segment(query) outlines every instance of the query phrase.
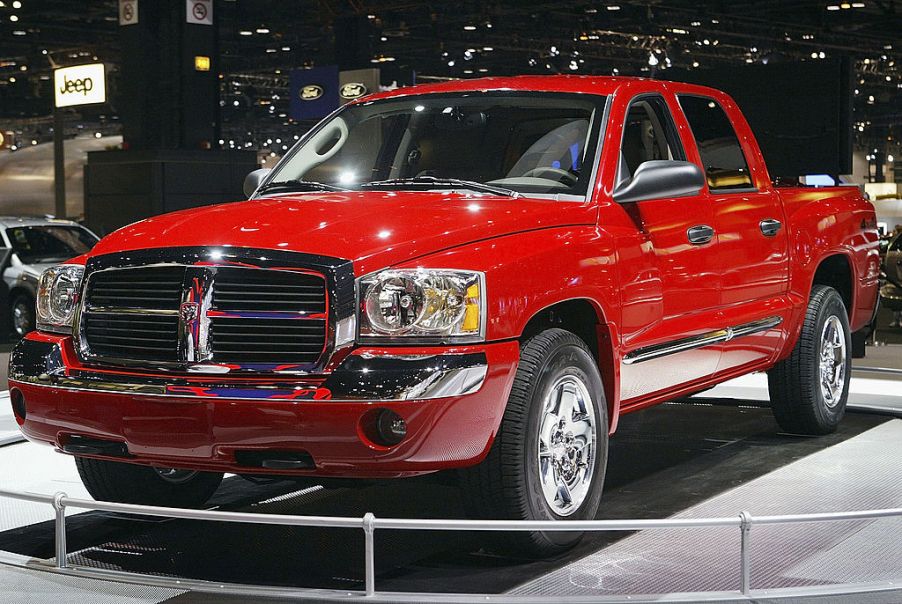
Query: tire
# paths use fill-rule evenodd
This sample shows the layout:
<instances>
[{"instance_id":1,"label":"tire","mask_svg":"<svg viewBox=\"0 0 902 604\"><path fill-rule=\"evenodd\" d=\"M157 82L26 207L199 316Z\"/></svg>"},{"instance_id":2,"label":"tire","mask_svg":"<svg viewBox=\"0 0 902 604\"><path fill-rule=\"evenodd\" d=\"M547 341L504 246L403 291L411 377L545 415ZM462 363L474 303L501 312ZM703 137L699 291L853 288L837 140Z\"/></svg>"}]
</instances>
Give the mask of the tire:
<instances>
[{"instance_id":1,"label":"tire","mask_svg":"<svg viewBox=\"0 0 902 604\"><path fill-rule=\"evenodd\" d=\"M768 372L769 390L773 413L780 427L786 432L807 435L824 435L835 431L844 415L848 394L851 371L852 344L847 312L843 300L837 291L830 287L817 285L813 287L800 336L791 355Z\"/></svg>"},{"instance_id":2,"label":"tire","mask_svg":"<svg viewBox=\"0 0 902 604\"><path fill-rule=\"evenodd\" d=\"M599 510L607 459L608 431L607 407L602 381L596 362L583 341L572 333L561 329L549 329L525 341L521 348L519 365L501 424L487 458L479 465L462 470L459 476L461 494L469 517L488 519L543 520L593 520ZM582 532L517 532L497 535L500 549L521 555L546 557L564 552L582 539ZM560 412L560 404L571 404L570 423L562 432L554 411ZM559 477L568 485L569 506L559 490L556 497L542 485L552 486ZM592 435L592 450L587 453L589 439L579 433ZM557 472L555 460L565 464L562 472ZM569 490L568 476L573 479L573 491ZM566 399L551 396L558 393L566 394Z\"/></svg>"},{"instance_id":3,"label":"tire","mask_svg":"<svg viewBox=\"0 0 902 604\"><path fill-rule=\"evenodd\" d=\"M103 501L168 507L195 508L203 506L219 487L223 477L222 473L194 472L156 468L140 465L76 457L75 462L83 484L94 499Z\"/></svg>"},{"instance_id":4,"label":"tire","mask_svg":"<svg viewBox=\"0 0 902 604\"><path fill-rule=\"evenodd\" d=\"M13 299L10 305L10 326L14 334L20 338L24 336L35 329L35 302L33 298L26 294L18 294Z\"/></svg>"}]
</instances>

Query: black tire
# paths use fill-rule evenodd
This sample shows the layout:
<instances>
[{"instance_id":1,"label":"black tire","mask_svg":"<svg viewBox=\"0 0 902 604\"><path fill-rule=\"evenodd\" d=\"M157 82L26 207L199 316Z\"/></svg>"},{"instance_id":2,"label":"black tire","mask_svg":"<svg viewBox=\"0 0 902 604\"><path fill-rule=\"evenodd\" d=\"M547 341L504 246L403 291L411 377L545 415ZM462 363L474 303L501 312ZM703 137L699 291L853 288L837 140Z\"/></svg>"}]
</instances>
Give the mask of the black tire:
<instances>
[{"instance_id":1,"label":"black tire","mask_svg":"<svg viewBox=\"0 0 902 604\"><path fill-rule=\"evenodd\" d=\"M167 480L153 467L125 463L76 457L75 462L83 484L94 499L103 501L168 507L195 508L203 506L218 489L224 474L205 472L186 473L178 480Z\"/></svg>"},{"instance_id":2,"label":"black tire","mask_svg":"<svg viewBox=\"0 0 902 604\"><path fill-rule=\"evenodd\" d=\"M800 336L790 356L778 364L768 372L769 393L774 416L782 429L790 433L809 435L824 435L835 431L844 415L848 394L851 373L852 343L846 307L839 293L831 287L816 285L812 290ZM845 346L842 361L836 361L834 352L834 367L843 372L841 389L833 396L825 395L825 388L821 384L821 365L822 343L828 321L835 327L840 326L843 332L837 336L837 340L841 339Z\"/></svg>"},{"instance_id":3,"label":"black tire","mask_svg":"<svg viewBox=\"0 0 902 604\"><path fill-rule=\"evenodd\" d=\"M519 364L501 424L488 456L481 464L461 471L459 477L461 493L468 515L475 518L530 520L594 520L600 505L607 459L608 431L607 405L601 377L596 362L583 341L572 333L561 329L549 329L522 343ZM579 378L585 386L594 408L594 471L582 502L573 512L561 515L551 508L542 490L539 473L539 428L544 417L544 401L556 383L571 377ZM582 537L582 531L564 532L520 532L499 534L492 547L523 556L548 556L562 553L577 543Z\"/></svg>"},{"instance_id":4,"label":"black tire","mask_svg":"<svg viewBox=\"0 0 902 604\"><path fill-rule=\"evenodd\" d=\"M11 301L9 309L9 324L12 331L16 337L20 338L29 332L35 330L36 320L35 300L27 294L19 293Z\"/></svg>"}]
</instances>

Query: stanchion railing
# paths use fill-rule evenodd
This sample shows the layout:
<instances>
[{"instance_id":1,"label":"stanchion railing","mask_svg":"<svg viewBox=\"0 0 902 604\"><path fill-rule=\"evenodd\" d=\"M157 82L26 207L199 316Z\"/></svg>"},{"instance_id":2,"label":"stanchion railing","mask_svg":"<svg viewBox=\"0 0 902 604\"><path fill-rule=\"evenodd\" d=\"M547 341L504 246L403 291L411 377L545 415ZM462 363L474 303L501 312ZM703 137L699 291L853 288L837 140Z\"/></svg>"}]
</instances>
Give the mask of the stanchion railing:
<instances>
[{"instance_id":1,"label":"stanchion railing","mask_svg":"<svg viewBox=\"0 0 902 604\"><path fill-rule=\"evenodd\" d=\"M731 592L747 597L752 594L750 537L753 526L767 525L875 519L902 516L902 508L895 508L827 513L761 516L755 517L744 510L735 516L704 518L635 519L629 520L539 521L378 518L369 512L361 517L300 516L171 508L106 502L72 498L61 492L51 495L39 494L0 489L0 497L50 505L55 513L55 565L58 570L67 569L65 508L71 508L169 518L237 523L328 528L355 528L364 531L364 591L360 595L371 597L376 595L375 578L375 530L482 531L629 531L734 527L740 530L740 549L737 591ZM512 596L493 596L494 600L504 599L517 600ZM320 595L331 590L316 590ZM348 596L347 589L337 593Z\"/></svg>"}]
</instances>

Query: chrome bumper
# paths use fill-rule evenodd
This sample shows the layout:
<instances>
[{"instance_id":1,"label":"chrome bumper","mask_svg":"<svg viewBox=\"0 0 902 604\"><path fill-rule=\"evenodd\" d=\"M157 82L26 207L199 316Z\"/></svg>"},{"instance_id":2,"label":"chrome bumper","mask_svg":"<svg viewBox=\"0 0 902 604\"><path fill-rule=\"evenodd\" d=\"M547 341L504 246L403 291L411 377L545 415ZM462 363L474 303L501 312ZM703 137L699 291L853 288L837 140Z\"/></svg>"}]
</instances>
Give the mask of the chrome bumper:
<instances>
[{"instance_id":1,"label":"chrome bumper","mask_svg":"<svg viewBox=\"0 0 902 604\"><path fill-rule=\"evenodd\" d=\"M195 377L190 380L180 376L165 377L125 375L97 371L66 369L59 345L23 339L17 344L10 358L9 377L10 381L67 390L185 398L214 398L246 400L309 400L342 402L423 400L456 397L475 393L481 388L487 375L488 367L485 353L437 353L433 355L392 355L350 354L331 374L307 378L299 377L289 380L279 376L264 382L253 382Z\"/></svg>"}]
</instances>

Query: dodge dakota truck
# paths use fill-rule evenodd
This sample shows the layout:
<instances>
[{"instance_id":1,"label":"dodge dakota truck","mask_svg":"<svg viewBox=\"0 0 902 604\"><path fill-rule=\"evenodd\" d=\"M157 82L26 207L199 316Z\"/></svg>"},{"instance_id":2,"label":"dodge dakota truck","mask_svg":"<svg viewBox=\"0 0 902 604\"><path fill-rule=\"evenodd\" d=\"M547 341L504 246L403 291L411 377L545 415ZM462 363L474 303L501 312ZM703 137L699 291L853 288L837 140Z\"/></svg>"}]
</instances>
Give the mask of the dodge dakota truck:
<instances>
[{"instance_id":1,"label":"dodge dakota truck","mask_svg":"<svg viewBox=\"0 0 902 604\"><path fill-rule=\"evenodd\" d=\"M630 78L552 76L497 78L425 85L367 96L338 110L301 138L271 171L254 171L245 182L248 200L181 211L144 220L105 236L91 251L43 273L37 303L38 329L15 346L8 378L14 413L26 437L73 455L84 484L97 499L174 506L202 506L227 472L257 477L399 478L451 469L470 514L490 518L564 520L594 518L600 509L608 442L623 414L695 393L742 374L766 370L774 416L783 431L814 435L832 432L843 417L849 385L853 334L871 322L878 293L879 260L875 210L856 188L775 187L752 133L734 101L719 91L698 86ZM526 547L549 553L573 544L579 532L529 532Z\"/></svg>"}]
</instances>

